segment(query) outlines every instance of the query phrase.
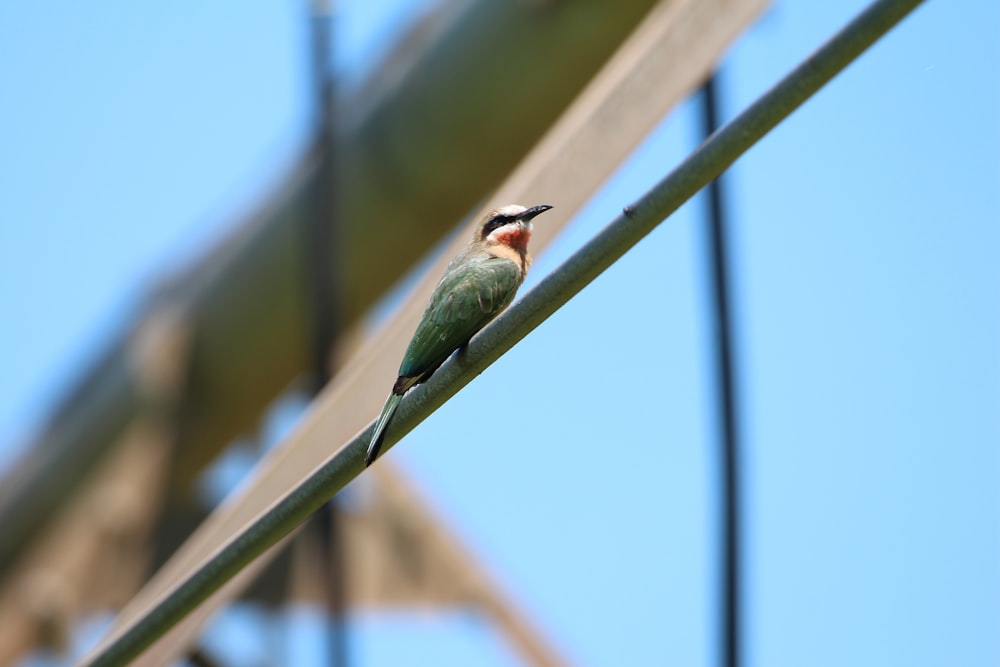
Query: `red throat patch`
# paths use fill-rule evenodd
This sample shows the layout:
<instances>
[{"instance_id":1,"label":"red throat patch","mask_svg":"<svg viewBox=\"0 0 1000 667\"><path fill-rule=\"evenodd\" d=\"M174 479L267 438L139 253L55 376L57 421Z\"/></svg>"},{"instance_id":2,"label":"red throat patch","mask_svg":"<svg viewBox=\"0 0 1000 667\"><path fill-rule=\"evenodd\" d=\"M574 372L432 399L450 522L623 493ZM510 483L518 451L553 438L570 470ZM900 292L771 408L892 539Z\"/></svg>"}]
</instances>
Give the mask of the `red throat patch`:
<instances>
[{"instance_id":1,"label":"red throat patch","mask_svg":"<svg viewBox=\"0 0 1000 667\"><path fill-rule=\"evenodd\" d=\"M507 228L495 231L492 235L495 240L522 253L527 252L527 246L532 232L525 226L521 225L514 225Z\"/></svg>"}]
</instances>

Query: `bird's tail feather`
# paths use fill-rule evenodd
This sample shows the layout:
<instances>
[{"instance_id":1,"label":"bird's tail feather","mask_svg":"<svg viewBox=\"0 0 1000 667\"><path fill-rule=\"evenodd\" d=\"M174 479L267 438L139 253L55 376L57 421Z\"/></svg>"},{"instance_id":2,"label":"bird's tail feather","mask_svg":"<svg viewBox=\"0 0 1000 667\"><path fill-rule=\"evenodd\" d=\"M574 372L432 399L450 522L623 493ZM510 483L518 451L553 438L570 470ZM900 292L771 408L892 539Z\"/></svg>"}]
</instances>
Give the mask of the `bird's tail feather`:
<instances>
[{"instance_id":1,"label":"bird's tail feather","mask_svg":"<svg viewBox=\"0 0 1000 667\"><path fill-rule=\"evenodd\" d=\"M366 467L370 465L377 457L381 448L385 430L390 422L402 399L402 395L392 392L388 397L376 422L372 437L366 454L365 461Z\"/></svg>"}]
</instances>

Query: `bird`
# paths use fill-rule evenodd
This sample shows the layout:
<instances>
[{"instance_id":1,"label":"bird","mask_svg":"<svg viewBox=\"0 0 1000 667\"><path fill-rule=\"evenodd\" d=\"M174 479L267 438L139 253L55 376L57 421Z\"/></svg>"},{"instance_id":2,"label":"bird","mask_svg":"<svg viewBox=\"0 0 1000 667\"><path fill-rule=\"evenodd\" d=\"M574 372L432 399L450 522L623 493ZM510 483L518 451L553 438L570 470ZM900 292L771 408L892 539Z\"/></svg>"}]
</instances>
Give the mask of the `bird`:
<instances>
[{"instance_id":1,"label":"bird","mask_svg":"<svg viewBox=\"0 0 1000 667\"><path fill-rule=\"evenodd\" d=\"M403 357L396 380L376 422L365 457L365 467L370 466L379 455L385 432L406 392L427 380L456 350L465 346L472 337L510 304L523 281L531 261L527 248L531 234L533 218L553 207L546 204L529 207L511 204L491 210L477 226L469 245L451 260L434 291Z\"/></svg>"}]
</instances>

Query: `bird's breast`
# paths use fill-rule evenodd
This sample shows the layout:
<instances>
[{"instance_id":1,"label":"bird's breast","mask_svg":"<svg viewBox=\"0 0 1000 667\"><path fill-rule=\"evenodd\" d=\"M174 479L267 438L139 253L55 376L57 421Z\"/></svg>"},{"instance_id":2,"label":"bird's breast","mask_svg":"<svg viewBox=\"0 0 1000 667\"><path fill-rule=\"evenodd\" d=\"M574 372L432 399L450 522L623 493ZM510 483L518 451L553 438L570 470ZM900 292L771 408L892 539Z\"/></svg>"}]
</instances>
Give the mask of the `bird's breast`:
<instances>
[{"instance_id":1,"label":"bird's breast","mask_svg":"<svg viewBox=\"0 0 1000 667\"><path fill-rule=\"evenodd\" d=\"M490 256L509 260L515 264L520 268L520 280L523 280L530 265L531 261L530 256L525 249L519 249L500 243L490 246L487 251Z\"/></svg>"}]
</instances>

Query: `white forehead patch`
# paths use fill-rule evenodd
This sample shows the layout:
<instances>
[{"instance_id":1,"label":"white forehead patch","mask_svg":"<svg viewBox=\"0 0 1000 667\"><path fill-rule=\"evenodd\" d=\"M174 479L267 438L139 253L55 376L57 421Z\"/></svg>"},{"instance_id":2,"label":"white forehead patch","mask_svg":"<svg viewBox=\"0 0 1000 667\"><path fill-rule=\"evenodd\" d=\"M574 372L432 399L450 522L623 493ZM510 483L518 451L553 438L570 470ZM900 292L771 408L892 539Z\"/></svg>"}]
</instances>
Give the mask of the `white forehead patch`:
<instances>
[{"instance_id":1,"label":"white forehead patch","mask_svg":"<svg viewBox=\"0 0 1000 667\"><path fill-rule=\"evenodd\" d=\"M527 208L523 206L515 204L508 205L497 208L495 212L501 216L515 217L525 212Z\"/></svg>"}]
</instances>

